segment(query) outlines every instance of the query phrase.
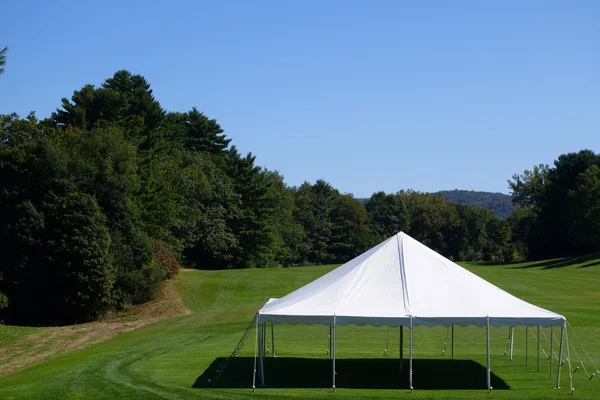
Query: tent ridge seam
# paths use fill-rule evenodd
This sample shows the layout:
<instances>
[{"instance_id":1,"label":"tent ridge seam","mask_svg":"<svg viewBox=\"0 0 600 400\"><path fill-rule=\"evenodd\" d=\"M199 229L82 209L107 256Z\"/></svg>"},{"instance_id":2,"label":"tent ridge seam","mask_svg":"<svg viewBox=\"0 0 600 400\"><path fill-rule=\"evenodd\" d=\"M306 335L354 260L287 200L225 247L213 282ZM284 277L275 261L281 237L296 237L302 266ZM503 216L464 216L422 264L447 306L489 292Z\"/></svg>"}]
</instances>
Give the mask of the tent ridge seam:
<instances>
[{"instance_id":1,"label":"tent ridge seam","mask_svg":"<svg viewBox=\"0 0 600 400\"><path fill-rule=\"evenodd\" d=\"M397 234L398 253L400 268L401 281L403 293L403 300L404 304L405 314L412 316L412 312L410 304L410 300L408 292L408 287L406 279L406 274L404 258L403 243L400 238L402 232Z\"/></svg>"}]
</instances>

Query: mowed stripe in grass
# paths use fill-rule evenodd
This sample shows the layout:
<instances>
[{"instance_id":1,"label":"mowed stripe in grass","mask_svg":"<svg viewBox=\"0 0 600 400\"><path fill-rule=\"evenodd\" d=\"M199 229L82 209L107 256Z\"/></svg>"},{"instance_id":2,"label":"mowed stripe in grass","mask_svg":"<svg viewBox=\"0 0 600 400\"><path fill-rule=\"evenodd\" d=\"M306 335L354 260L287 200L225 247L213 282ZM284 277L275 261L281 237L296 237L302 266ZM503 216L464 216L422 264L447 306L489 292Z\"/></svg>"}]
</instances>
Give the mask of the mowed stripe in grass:
<instances>
[{"instance_id":1,"label":"mowed stripe in grass","mask_svg":"<svg viewBox=\"0 0 600 400\"><path fill-rule=\"evenodd\" d=\"M137 399L298 397L313 398L371 398L405 396L421 398L481 398L485 392L485 330L471 327L456 329L456 359L476 361L471 385L481 385L481 389L461 390L425 390L444 380L445 369L429 369L418 360L445 360L449 358L450 348L442 355L447 332L445 328L416 328L414 341L415 365L415 392L410 395L406 389L406 375L382 370L381 374L390 374L393 382L386 381L386 385L397 385L398 389L351 389L340 387L334 395L329 388L271 388L286 385L284 379L269 382L269 377L286 377L285 371L277 371L277 365L300 368L287 373L296 377L294 383L310 387L313 382L329 384L331 371L328 366L322 373L328 375L322 380L320 368L328 365L328 327L315 325L275 325L276 353L283 363L289 358L314 359L314 363L267 364L267 388L260 388L253 394L249 386L240 389L218 388L203 388L219 367L214 361L229 356L258 308L270 297L280 297L331 270L334 266L283 269L219 271L183 271L175 282L185 304L194 314L169 319L135 331L122 334L107 342L53 359L4 377L0 378L0 399L34 398L39 399L101 399L118 398ZM506 290L532 303L566 315L595 361L600 362L600 268L594 259L555 268L547 268L552 262L506 265L463 264L468 269ZM525 366L525 327L516 327L513 361L505 356L508 328L491 329L492 372L511 389L494 391L490 398L556 398L568 395L568 371L564 365L561 390L553 390L554 382L549 380L549 363L542 354L542 371L537 374L535 364L535 339L529 334L529 365ZM387 343L388 328L345 326L337 330L338 359L374 359L369 366L393 369L399 357L397 328L390 330L387 356L382 355ZM596 398L600 390L600 379L588 380L581 369L574 376L577 398ZM357 370L338 370L338 382L349 382L356 387L367 386L373 371L365 370L358 364ZM223 376L225 387L228 379L235 378L251 383L252 366L239 371L234 364ZM254 354L254 332L239 354L240 360L251 360ZM543 348L548 352L548 346L542 337Z\"/></svg>"}]
</instances>

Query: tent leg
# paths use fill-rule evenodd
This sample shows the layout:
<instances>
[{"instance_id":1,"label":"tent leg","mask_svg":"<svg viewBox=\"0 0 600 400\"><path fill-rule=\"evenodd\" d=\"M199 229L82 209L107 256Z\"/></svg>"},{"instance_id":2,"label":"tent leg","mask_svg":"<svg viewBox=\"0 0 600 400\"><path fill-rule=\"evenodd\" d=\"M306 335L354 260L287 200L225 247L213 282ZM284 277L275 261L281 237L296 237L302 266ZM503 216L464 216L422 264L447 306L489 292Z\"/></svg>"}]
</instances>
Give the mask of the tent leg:
<instances>
[{"instance_id":1,"label":"tent leg","mask_svg":"<svg viewBox=\"0 0 600 400\"><path fill-rule=\"evenodd\" d=\"M258 332L258 374L260 377L260 385L264 387L265 381L265 366L263 362L263 357L265 349L264 336L264 322L259 322L257 326Z\"/></svg>"},{"instance_id":2,"label":"tent leg","mask_svg":"<svg viewBox=\"0 0 600 400\"><path fill-rule=\"evenodd\" d=\"M550 329L550 372L550 380L552 380L553 358L553 342L554 338L553 333L553 326L551 326Z\"/></svg>"},{"instance_id":3,"label":"tent leg","mask_svg":"<svg viewBox=\"0 0 600 400\"><path fill-rule=\"evenodd\" d=\"M452 325L451 330L451 358L454 359L454 325Z\"/></svg>"},{"instance_id":4,"label":"tent leg","mask_svg":"<svg viewBox=\"0 0 600 400\"><path fill-rule=\"evenodd\" d=\"M510 360L513 360L513 356L514 340L514 327L510 327Z\"/></svg>"},{"instance_id":5,"label":"tent leg","mask_svg":"<svg viewBox=\"0 0 600 400\"><path fill-rule=\"evenodd\" d=\"M400 335L399 344L400 362L400 372L403 372L403 326L400 326Z\"/></svg>"},{"instance_id":6,"label":"tent leg","mask_svg":"<svg viewBox=\"0 0 600 400\"><path fill-rule=\"evenodd\" d=\"M257 331L258 355L258 371L259 377L262 376L261 362L262 342L262 323L258 321L257 326Z\"/></svg>"},{"instance_id":7,"label":"tent leg","mask_svg":"<svg viewBox=\"0 0 600 400\"><path fill-rule=\"evenodd\" d=\"M253 392L256 390L256 382L257 362L257 348L259 344L259 337L258 328L259 330L258 315L256 318L256 330L255 337L254 358L253 380L252 386Z\"/></svg>"},{"instance_id":8,"label":"tent leg","mask_svg":"<svg viewBox=\"0 0 600 400\"><path fill-rule=\"evenodd\" d=\"M332 356L332 326L330 323L329 330L329 354L331 360Z\"/></svg>"},{"instance_id":9,"label":"tent leg","mask_svg":"<svg viewBox=\"0 0 600 400\"><path fill-rule=\"evenodd\" d=\"M411 316L410 321L409 343L409 388L412 393L413 389L413 319Z\"/></svg>"},{"instance_id":10,"label":"tent leg","mask_svg":"<svg viewBox=\"0 0 600 400\"><path fill-rule=\"evenodd\" d=\"M336 373L335 367L336 347L336 325L335 316L333 317L332 334L332 383L333 391L337 390L336 389L335 383Z\"/></svg>"},{"instance_id":11,"label":"tent leg","mask_svg":"<svg viewBox=\"0 0 600 400\"><path fill-rule=\"evenodd\" d=\"M486 364L487 369L486 374L486 379L488 390L488 391L492 392L491 381L491 376L490 355L490 332L489 317L487 317L486 322Z\"/></svg>"},{"instance_id":12,"label":"tent leg","mask_svg":"<svg viewBox=\"0 0 600 400\"><path fill-rule=\"evenodd\" d=\"M561 365L562 364L563 352L563 344L565 327L563 326L561 330L560 340L559 347L559 352L557 368L557 373L556 384L555 388L558 389L560 388Z\"/></svg>"},{"instance_id":13,"label":"tent leg","mask_svg":"<svg viewBox=\"0 0 600 400\"><path fill-rule=\"evenodd\" d=\"M538 334L537 338L538 346L538 361L537 365L538 369L538 372L540 372L540 327L538 324Z\"/></svg>"},{"instance_id":14,"label":"tent leg","mask_svg":"<svg viewBox=\"0 0 600 400\"><path fill-rule=\"evenodd\" d=\"M261 386L265 386L265 380L264 359L264 332L265 324L264 322L260 324L260 332L259 349L260 371L261 382Z\"/></svg>"},{"instance_id":15,"label":"tent leg","mask_svg":"<svg viewBox=\"0 0 600 400\"><path fill-rule=\"evenodd\" d=\"M525 344L525 350L526 356L525 365L528 366L528 335L529 327L526 326Z\"/></svg>"},{"instance_id":16,"label":"tent leg","mask_svg":"<svg viewBox=\"0 0 600 400\"><path fill-rule=\"evenodd\" d=\"M268 351L267 348L267 322L264 322L263 325L263 355Z\"/></svg>"},{"instance_id":17,"label":"tent leg","mask_svg":"<svg viewBox=\"0 0 600 400\"><path fill-rule=\"evenodd\" d=\"M266 323L262 323L262 338L263 342L262 351L260 355L261 367L261 385L264 386L265 384L265 377L264 358L266 334Z\"/></svg>"},{"instance_id":18,"label":"tent leg","mask_svg":"<svg viewBox=\"0 0 600 400\"><path fill-rule=\"evenodd\" d=\"M271 326L271 337L272 357L275 357L275 350L274 333L274 325L272 321Z\"/></svg>"}]
</instances>

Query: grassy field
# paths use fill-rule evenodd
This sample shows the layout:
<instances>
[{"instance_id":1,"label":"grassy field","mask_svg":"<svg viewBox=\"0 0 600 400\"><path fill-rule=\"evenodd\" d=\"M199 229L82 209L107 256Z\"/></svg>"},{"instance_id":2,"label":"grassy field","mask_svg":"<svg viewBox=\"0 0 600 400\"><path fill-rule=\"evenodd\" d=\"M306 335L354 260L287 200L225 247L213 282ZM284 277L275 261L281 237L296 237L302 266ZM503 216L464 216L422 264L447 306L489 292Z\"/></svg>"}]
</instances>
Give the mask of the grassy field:
<instances>
[{"instance_id":1,"label":"grassy field","mask_svg":"<svg viewBox=\"0 0 600 400\"><path fill-rule=\"evenodd\" d=\"M383 397L456 398L556 398L568 396L568 368L564 365L561 389L554 390L554 381L549 380L549 363L542 354L541 373L536 372L535 339L529 334L529 364L525 366L525 327L516 327L513 360L505 356L508 328L491 329L493 385L495 389L490 396L485 393L485 329L456 327L455 361L449 360L450 346L442 356L447 332L445 328L415 328L414 394L407 391L407 376L399 373L398 329L391 330L387 356L383 356L388 328L341 326L337 330L338 389L335 394L330 390L331 366L326 350L328 343L328 327L312 325L275 325L276 357L266 359L266 388L259 388L255 394L251 389L254 333L219 381L219 388L208 387L208 379L214 379L217 370L234 348L256 311L268 298L281 296L331 270L331 266L285 269L224 271L182 271L175 284L191 314L165 319L145 327L121 334L103 343L81 350L58 356L0 378L0 399L199 399L300 397L305 398L379 398ZM468 269L521 298L565 315L595 362L600 365L600 260L589 258L508 265L488 265L464 264ZM573 375L577 398L600 398L600 375L590 381L581 369ZM3 348L40 331L34 328L0 327L0 344ZM580 364L572 351L573 366ZM548 352L548 343L542 338L543 349ZM583 360L591 374L592 366Z\"/></svg>"}]
</instances>

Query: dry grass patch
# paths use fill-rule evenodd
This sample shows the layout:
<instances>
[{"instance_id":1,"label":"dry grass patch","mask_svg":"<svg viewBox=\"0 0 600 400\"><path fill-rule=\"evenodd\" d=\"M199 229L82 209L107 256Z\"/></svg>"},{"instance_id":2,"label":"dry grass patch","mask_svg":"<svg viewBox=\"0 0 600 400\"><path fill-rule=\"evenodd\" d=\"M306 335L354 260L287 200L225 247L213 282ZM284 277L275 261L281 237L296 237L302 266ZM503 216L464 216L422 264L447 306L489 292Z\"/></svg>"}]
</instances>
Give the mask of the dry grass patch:
<instances>
[{"instance_id":1,"label":"dry grass patch","mask_svg":"<svg viewBox=\"0 0 600 400\"><path fill-rule=\"evenodd\" d=\"M166 282L157 299L147 303L135 306L129 310L107 315L98 321L82 324L48 328L38 333L28 335L4 348L0 349L0 376L10 373L41 361L67 353L85 348L108 340L123 332L128 332L149 325L162 319L190 313L189 309L184 305L179 294L171 281Z\"/></svg>"}]
</instances>

